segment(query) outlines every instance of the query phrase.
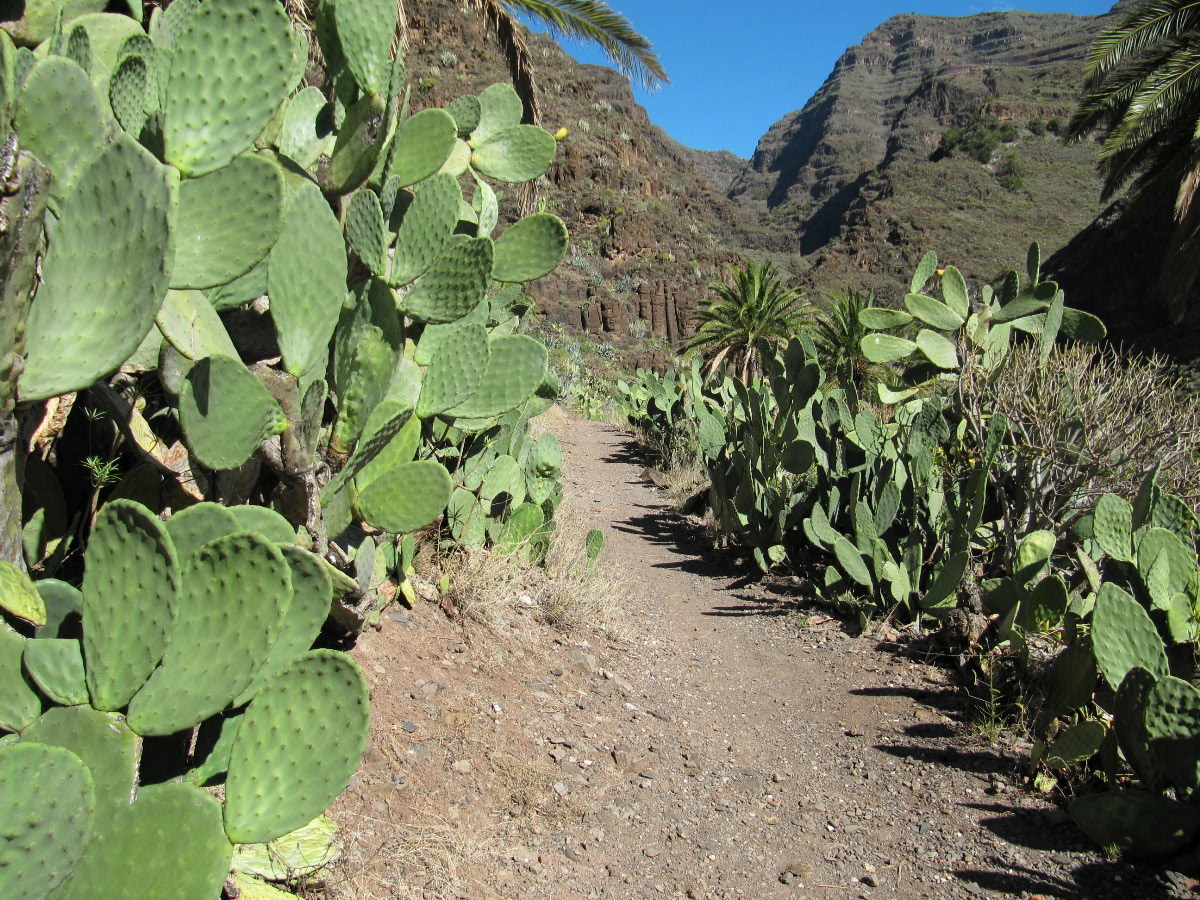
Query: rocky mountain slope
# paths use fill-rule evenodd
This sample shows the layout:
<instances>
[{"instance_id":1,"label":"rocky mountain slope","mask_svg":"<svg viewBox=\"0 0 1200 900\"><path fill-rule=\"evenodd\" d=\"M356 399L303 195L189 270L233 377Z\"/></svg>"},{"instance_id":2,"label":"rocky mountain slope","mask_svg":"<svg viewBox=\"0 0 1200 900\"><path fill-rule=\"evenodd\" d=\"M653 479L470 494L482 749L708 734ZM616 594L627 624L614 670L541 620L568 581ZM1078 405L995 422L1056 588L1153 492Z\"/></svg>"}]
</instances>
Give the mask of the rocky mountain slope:
<instances>
[{"instance_id":1,"label":"rocky mountain slope","mask_svg":"<svg viewBox=\"0 0 1200 900\"><path fill-rule=\"evenodd\" d=\"M685 148L651 123L645 110L635 102L627 79L605 67L577 64L548 36L531 36L542 96L543 125L570 131L540 193L570 227L573 241L565 266L532 288L549 324L625 349L676 344L689 333L691 311L724 266L745 256L770 257L819 295L851 285L896 299L920 255L932 248L975 280L991 279L1022 259L1029 241L1039 240L1047 256L1066 245L1101 213L1092 143L1064 146L1056 134L1075 108L1085 51L1113 15L1084 17L1011 11L950 18L902 14L882 24L845 52L825 83L803 108L782 118L762 137L752 160ZM408 66L416 106L439 105L508 77L501 54L480 19L453 2L411 0ZM1058 260L1066 280L1093 294L1100 286L1081 277L1093 268L1076 256ZM1103 240L1075 241L1075 247L1113 246L1111 227Z\"/></svg>"},{"instance_id":2,"label":"rocky mountain slope","mask_svg":"<svg viewBox=\"0 0 1200 900\"><path fill-rule=\"evenodd\" d=\"M1107 19L1059 14L1040 15L1013 11L954 18L902 15L889 19L844 53L827 81L803 108L779 121L761 139L752 161L733 183L730 195L769 224L758 235L763 250L793 254L807 282L819 288L854 285L891 292L925 250L933 249L973 277L990 279L1021 258L1027 242L1038 239L1049 252L1064 244L1099 213L1097 180L1093 172L1094 148L1089 143L1065 147L1054 132L1069 118L1076 102L1083 56ZM948 147L951 128L966 140L958 147Z\"/></svg>"},{"instance_id":3,"label":"rocky mountain slope","mask_svg":"<svg viewBox=\"0 0 1200 900\"><path fill-rule=\"evenodd\" d=\"M530 36L541 93L542 124L552 131L568 128L558 158L538 192L567 223L573 240L566 264L531 288L549 322L573 333L585 332L619 347L634 347L655 336L674 344L687 333L690 313L708 281L720 276L723 265L741 256L728 240L741 213L723 194L745 161L728 154L710 154L685 148L651 123L645 110L634 101L628 79L603 66L577 64L550 37ZM407 5L411 32L406 61L416 106L440 105L509 77L501 55L480 17L444 0L410 0Z\"/></svg>"}]
</instances>

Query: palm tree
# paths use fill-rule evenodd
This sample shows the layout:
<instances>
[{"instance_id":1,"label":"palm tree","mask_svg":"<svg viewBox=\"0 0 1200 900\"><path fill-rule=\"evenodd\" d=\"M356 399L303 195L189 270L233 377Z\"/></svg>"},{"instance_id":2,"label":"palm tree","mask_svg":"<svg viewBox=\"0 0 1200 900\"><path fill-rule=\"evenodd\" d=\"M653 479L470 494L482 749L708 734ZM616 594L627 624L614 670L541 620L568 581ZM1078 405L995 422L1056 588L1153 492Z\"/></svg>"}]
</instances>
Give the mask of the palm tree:
<instances>
[{"instance_id":1,"label":"palm tree","mask_svg":"<svg viewBox=\"0 0 1200 900\"><path fill-rule=\"evenodd\" d=\"M1200 3L1190 0L1145 0L1116 25L1106 30L1088 52L1084 70L1086 80L1080 105L1068 127L1067 140L1077 141L1099 129L1105 134L1098 165L1104 178L1103 197L1109 198L1134 176L1140 176L1135 185L1143 185L1168 169L1192 171L1200 157L1194 136L1200 117ZM1178 206L1189 206L1195 183L1182 187Z\"/></svg>"},{"instance_id":2,"label":"palm tree","mask_svg":"<svg viewBox=\"0 0 1200 900\"><path fill-rule=\"evenodd\" d=\"M724 365L745 383L762 373L759 342L779 343L788 341L798 330L807 302L797 289L788 285L770 261L760 264L748 259L744 265L729 267L731 282L713 282L708 287L718 296L700 301L695 318L701 324L684 346L684 351L697 350L707 359L709 373Z\"/></svg>"},{"instance_id":3,"label":"palm tree","mask_svg":"<svg viewBox=\"0 0 1200 900\"><path fill-rule=\"evenodd\" d=\"M532 57L520 19L524 17L540 21L554 37L591 42L600 46L619 69L648 90L652 90L670 81L648 40L633 29L628 19L613 10L602 0L465 0L467 7L482 16L494 33L507 62L514 85L524 104L526 122L538 122L537 88ZM282 0L292 20L308 34L312 32L319 0ZM397 0L399 41L407 44L408 20L404 0Z\"/></svg>"},{"instance_id":4,"label":"palm tree","mask_svg":"<svg viewBox=\"0 0 1200 900\"><path fill-rule=\"evenodd\" d=\"M1089 51L1085 66L1086 82L1080 104L1068 127L1067 140L1077 141L1100 129L1104 138L1097 165L1104 179L1102 197L1106 200L1131 180L1133 193L1149 193L1148 186L1178 181L1175 197L1175 217L1178 224L1164 267L1163 278L1175 319L1182 319L1197 272L1195 246L1200 235L1200 210L1192 202L1200 183L1200 31L1200 3L1195 0L1147 0L1134 8L1122 21L1106 30Z\"/></svg>"},{"instance_id":5,"label":"palm tree","mask_svg":"<svg viewBox=\"0 0 1200 900\"><path fill-rule=\"evenodd\" d=\"M482 16L494 33L506 59L515 88L524 102L526 121L536 122L538 118L537 91L533 63L520 19L525 16L540 22L553 36L595 43L601 47L620 70L647 89L652 90L670 81L649 41L633 29L630 21L600 0L466 0L467 6Z\"/></svg>"},{"instance_id":6,"label":"palm tree","mask_svg":"<svg viewBox=\"0 0 1200 900\"><path fill-rule=\"evenodd\" d=\"M842 387L859 389L870 380L882 380L891 373L890 367L873 363L866 358L861 349L861 340L871 332L860 323L859 312L876 304L874 295L852 288L831 294L823 307L817 310L810 320L807 330L817 348L819 362L823 370Z\"/></svg>"}]
</instances>

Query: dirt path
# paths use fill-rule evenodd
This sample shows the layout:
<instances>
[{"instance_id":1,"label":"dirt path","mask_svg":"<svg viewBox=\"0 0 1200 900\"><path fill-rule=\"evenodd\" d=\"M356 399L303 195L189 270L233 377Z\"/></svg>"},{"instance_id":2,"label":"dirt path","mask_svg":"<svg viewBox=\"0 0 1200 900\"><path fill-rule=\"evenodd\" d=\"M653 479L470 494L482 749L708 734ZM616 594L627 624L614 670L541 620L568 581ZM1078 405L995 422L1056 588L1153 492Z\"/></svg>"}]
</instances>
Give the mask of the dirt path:
<instances>
[{"instance_id":1,"label":"dirt path","mask_svg":"<svg viewBox=\"0 0 1200 900\"><path fill-rule=\"evenodd\" d=\"M661 897L725 900L1006 897L1149 900L1180 895L1132 866L1104 862L1060 811L1021 790L1012 752L989 749L966 720L961 693L941 669L847 632L816 609L789 607L755 592L752 578L730 578L730 560L713 554L641 476L642 466L619 431L583 420L558 431L567 459L566 488L607 534L606 561L631 583L632 638L617 647L573 646L570 641L525 654L507 681L490 670L479 647L444 647L423 660L453 686L447 667L464 671L458 692L470 702L432 704L439 721L483 732L474 738L442 732L423 738L396 728L396 716L417 717L424 685L418 666L405 665L410 706L376 708L388 720L394 754L378 754L362 777L389 790L398 770L412 773L413 745L444 743L435 776L458 778L485 799L502 760L514 757L550 767L559 809L478 807L473 814L483 852L445 881L445 893L397 892L389 896L640 900ZM406 815L358 788L373 820ZM386 632L364 650L367 662L398 652ZM488 706L505 714L457 721L452 711ZM451 801L452 818L466 823L472 804ZM463 786L446 787L447 799Z\"/></svg>"}]
</instances>

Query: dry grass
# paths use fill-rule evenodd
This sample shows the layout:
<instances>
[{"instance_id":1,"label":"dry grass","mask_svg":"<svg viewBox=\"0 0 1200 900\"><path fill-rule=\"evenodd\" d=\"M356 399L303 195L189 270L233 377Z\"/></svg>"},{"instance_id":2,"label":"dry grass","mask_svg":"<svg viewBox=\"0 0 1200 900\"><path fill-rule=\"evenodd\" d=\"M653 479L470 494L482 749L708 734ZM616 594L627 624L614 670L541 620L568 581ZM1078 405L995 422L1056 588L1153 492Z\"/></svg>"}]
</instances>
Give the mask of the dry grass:
<instances>
[{"instance_id":1,"label":"dry grass","mask_svg":"<svg viewBox=\"0 0 1200 900\"><path fill-rule=\"evenodd\" d=\"M544 566L525 563L520 552L505 556L492 549L471 552L455 550L436 561L438 566L450 578L445 599L462 617L496 631L519 632L522 622L538 621L564 630L579 628L595 629L610 638L620 638L623 632L624 609L628 588L605 562L602 554L600 562L589 571L586 549L587 521L569 497L559 508Z\"/></svg>"},{"instance_id":2,"label":"dry grass","mask_svg":"<svg viewBox=\"0 0 1200 900\"><path fill-rule=\"evenodd\" d=\"M530 438L536 438L547 432L558 434L570 429L572 423L576 417L562 406L556 403L530 421Z\"/></svg>"},{"instance_id":3,"label":"dry grass","mask_svg":"<svg viewBox=\"0 0 1200 900\"><path fill-rule=\"evenodd\" d=\"M360 823L356 830L347 827L340 837L345 853L325 875L323 888L307 896L324 900L439 900L466 896L461 892L465 884L470 883L473 897L500 898L501 894L486 889L482 881L468 874L491 866L495 857L495 846L486 832L464 828L461 822L442 820L431 809L401 821L385 816L354 815L354 819Z\"/></svg>"}]
</instances>

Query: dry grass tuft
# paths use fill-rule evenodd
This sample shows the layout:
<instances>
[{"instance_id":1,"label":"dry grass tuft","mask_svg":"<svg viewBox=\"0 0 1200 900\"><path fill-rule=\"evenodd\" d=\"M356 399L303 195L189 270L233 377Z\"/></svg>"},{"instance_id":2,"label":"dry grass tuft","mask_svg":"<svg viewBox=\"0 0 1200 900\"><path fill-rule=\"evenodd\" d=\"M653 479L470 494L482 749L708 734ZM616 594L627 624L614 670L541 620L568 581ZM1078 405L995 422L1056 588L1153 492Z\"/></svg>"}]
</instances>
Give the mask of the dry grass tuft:
<instances>
[{"instance_id":1,"label":"dry grass tuft","mask_svg":"<svg viewBox=\"0 0 1200 900\"><path fill-rule=\"evenodd\" d=\"M450 578L445 598L462 617L496 631L519 632L522 622L541 622L567 631L578 628L595 629L611 639L619 639L623 633L624 610L628 587L601 558L598 564L589 571L585 542L589 524L569 497L560 507L555 516L555 527L543 566L525 563L520 553L504 556L493 549L469 552L453 551L437 561L439 567Z\"/></svg>"},{"instance_id":2,"label":"dry grass tuft","mask_svg":"<svg viewBox=\"0 0 1200 900\"><path fill-rule=\"evenodd\" d=\"M576 417L561 405L557 403L529 421L531 438L536 438L548 432L559 434L569 431Z\"/></svg>"},{"instance_id":3,"label":"dry grass tuft","mask_svg":"<svg viewBox=\"0 0 1200 900\"><path fill-rule=\"evenodd\" d=\"M465 896L461 891L469 883L473 891L483 889L485 893L470 893L472 897L501 898L501 894L488 890L480 880L467 874L490 866L494 859L494 849L488 835L478 830L465 829L461 822L437 820L431 811L402 821L358 815L361 826L353 831L347 828L340 837L345 853L324 875L324 887L311 897L326 900L446 900Z\"/></svg>"}]
</instances>

